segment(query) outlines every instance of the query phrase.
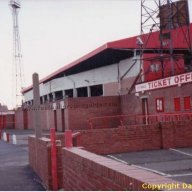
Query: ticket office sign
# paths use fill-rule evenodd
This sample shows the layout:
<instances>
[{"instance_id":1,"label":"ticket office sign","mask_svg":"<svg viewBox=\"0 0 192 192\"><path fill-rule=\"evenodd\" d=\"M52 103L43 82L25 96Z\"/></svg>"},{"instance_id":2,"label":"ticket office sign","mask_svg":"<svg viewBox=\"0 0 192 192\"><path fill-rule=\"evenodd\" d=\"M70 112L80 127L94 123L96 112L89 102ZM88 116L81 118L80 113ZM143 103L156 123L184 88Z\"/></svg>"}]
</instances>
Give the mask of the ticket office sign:
<instances>
[{"instance_id":1,"label":"ticket office sign","mask_svg":"<svg viewBox=\"0 0 192 192\"><path fill-rule=\"evenodd\" d=\"M192 82L192 72L188 73L178 75L165 78L144 83L138 84L136 86L136 92L140 92L152 90L156 89L163 88L176 85L180 85L186 83Z\"/></svg>"}]
</instances>

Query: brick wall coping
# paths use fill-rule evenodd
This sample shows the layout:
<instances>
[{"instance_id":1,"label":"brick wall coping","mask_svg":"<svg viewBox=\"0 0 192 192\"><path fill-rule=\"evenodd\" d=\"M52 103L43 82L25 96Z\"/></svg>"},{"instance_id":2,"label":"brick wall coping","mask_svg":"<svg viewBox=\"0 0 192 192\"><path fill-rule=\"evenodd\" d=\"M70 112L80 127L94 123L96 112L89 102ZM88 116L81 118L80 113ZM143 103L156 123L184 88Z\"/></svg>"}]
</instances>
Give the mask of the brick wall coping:
<instances>
[{"instance_id":1,"label":"brick wall coping","mask_svg":"<svg viewBox=\"0 0 192 192\"><path fill-rule=\"evenodd\" d=\"M127 165L117 161L89 152L77 147L72 147L74 148L61 148L66 152L70 152L78 156L77 160L83 162L83 158L95 164L100 164L98 165L114 171L118 174L123 175L125 179L132 178L133 182L129 184L131 188L131 185L136 185L133 183L139 183L152 185L161 184L169 184L182 186L182 183L173 180L151 172L129 165ZM100 174L108 174L108 172L104 171ZM118 178L114 176L114 178L110 178L115 181ZM123 179L122 181L118 181L122 186L123 184ZM178 190L182 190L181 188L177 188L172 191ZM162 190L171 190L166 188L165 188ZM109 177L113 177L113 175L108 175Z\"/></svg>"},{"instance_id":2,"label":"brick wall coping","mask_svg":"<svg viewBox=\"0 0 192 192\"><path fill-rule=\"evenodd\" d=\"M51 144L50 141L51 143L51 139L46 137L42 137L37 140L38 142L48 146L52 145ZM60 140L56 140L56 146L61 146L61 141ZM37 139L36 138L34 135L33 136L29 136L29 138L31 138L33 140Z\"/></svg>"}]
</instances>

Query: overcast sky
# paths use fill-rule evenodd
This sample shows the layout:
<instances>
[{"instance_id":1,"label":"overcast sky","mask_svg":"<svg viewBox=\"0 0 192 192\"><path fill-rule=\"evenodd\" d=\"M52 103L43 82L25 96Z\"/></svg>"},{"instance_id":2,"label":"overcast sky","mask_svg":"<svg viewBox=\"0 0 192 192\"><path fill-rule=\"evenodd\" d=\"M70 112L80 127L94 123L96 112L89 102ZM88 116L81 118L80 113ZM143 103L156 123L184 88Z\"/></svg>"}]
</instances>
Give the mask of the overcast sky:
<instances>
[{"instance_id":1,"label":"overcast sky","mask_svg":"<svg viewBox=\"0 0 192 192\"><path fill-rule=\"evenodd\" d=\"M28 86L32 84L32 74L35 72L39 73L40 79L48 75L58 69L66 65L107 42L129 37L140 34L140 0L21 0L21 8L19 14L19 27L25 75L25 86ZM9 2L8 0L0 0L0 77L0 87L1 91L0 98L0 103L6 104L10 108L14 106L15 104L12 97L12 52L13 36L11 8L8 6ZM189 0L191 8L192 0Z\"/></svg>"}]
</instances>

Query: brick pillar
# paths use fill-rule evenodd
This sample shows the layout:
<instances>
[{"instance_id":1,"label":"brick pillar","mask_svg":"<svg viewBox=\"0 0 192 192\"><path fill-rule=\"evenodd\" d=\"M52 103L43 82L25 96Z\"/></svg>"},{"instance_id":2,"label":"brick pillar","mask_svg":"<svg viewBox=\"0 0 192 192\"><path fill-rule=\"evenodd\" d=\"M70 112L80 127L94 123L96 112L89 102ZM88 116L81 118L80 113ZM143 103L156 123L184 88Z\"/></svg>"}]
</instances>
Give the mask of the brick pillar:
<instances>
[{"instance_id":1,"label":"brick pillar","mask_svg":"<svg viewBox=\"0 0 192 192\"><path fill-rule=\"evenodd\" d=\"M41 137L42 134L40 122L40 109L39 111L40 103L40 98L39 83L39 77L37 73L34 73L33 76L33 94L34 102L33 106L34 110L33 113L34 111L34 124L35 134L37 138Z\"/></svg>"}]
</instances>

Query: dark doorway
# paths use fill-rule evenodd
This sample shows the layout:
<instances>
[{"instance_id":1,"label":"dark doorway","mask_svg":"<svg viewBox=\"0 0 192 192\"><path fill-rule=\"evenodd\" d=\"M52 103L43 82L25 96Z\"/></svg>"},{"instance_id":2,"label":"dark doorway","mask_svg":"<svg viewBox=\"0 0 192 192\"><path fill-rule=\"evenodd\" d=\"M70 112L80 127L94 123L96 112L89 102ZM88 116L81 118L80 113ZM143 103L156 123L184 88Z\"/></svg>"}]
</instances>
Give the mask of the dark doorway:
<instances>
[{"instance_id":1,"label":"dark doorway","mask_svg":"<svg viewBox=\"0 0 192 192\"><path fill-rule=\"evenodd\" d=\"M24 129L28 129L28 112L29 111L25 110L23 112L23 123Z\"/></svg>"},{"instance_id":2,"label":"dark doorway","mask_svg":"<svg viewBox=\"0 0 192 192\"><path fill-rule=\"evenodd\" d=\"M61 109L61 117L62 127L62 131L65 132L65 118L64 109Z\"/></svg>"},{"instance_id":3,"label":"dark doorway","mask_svg":"<svg viewBox=\"0 0 192 192\"><path fill-rule=\"evenodd\" d=\"M148 99L146 98L142 98L142 107L143 121L144 124L148 124Z\"/></svg>"},{"instance_id":4,"label":"dark doorway","mask_svg":"<svg viewBox=\"0 0 192 192\"><path fill-rule=\"evenodd\" d=\"M54 110L54 124L55 128L54 126L56 132L57 130L57 112L58 111Z\"/></svg>"}]
</instances>

